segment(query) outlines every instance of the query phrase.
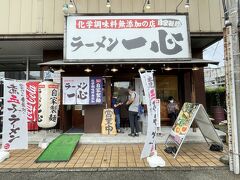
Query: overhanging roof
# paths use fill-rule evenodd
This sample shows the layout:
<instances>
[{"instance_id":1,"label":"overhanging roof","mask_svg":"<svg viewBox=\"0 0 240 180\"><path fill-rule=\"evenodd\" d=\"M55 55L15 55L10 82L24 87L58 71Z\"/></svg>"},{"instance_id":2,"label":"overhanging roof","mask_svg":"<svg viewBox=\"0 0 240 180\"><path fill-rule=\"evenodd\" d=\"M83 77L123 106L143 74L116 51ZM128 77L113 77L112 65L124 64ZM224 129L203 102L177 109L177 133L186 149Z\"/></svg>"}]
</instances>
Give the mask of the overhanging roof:
<instances>
[{"instance_id":1,"label":"overhanging roof","mask_svg":"<svg viewBox=\"0 0 240 180\"><path fill-rule=\"evenodd\" d=\"M27 58L30 62L30 68L32 71L39 70L38 64L43 62L43 50L63 50L63 34L35 34L33 35L0 35L0 71L26 71L26 64ZM200 50L222 37L222 33L205 33L201 32L197 33L191 32L190 37L191 35L191 48L195 50L195 48ZM77 64L103 64L101 65L108 64L143 64L147 63L152 64L176 63L181 64L186 63L190 65L191 62L181 62L178 60L165 60L154 60L155 62L151 60L146 60L146 59L140 62L136 62L137 60L128 61L128 63L123 60L118 60L121 62L116 62L116 60L108 60L101 63L95 63L90 60L85 60ZM64 62L62 60L53 63L49 61L50 65L72 65L70 64L60 64ZM193 63L201 63L203 67L207 64L217 64L217 62L213 63L211 62L207 62L204 64L201 62L195 62ZM92 60L95 61L100 61L98 60Z\"/></svg>"},{"instance_id":2,"label":"overhanging roof","mask_svg":"<svg viewBox=\"0 0 240 180\"><path fill-rule=\"evenodd\" d=\"M204 65L211 64L218 65L219 63L220 62L210 60L198 59L192 58L194 59L163 59L143 59L133 60L135 59L129 60L123 59L119 60L113 59L115 60L109 59L111 60L101 60L91 59L73 60L69 61L65 60L55 60L42 63L40 63L37 65L44 66L54 66L73 65L98 65L111 64L109 65L116 64L196 64L204 66Z\"/></svg>"}]
</instances>

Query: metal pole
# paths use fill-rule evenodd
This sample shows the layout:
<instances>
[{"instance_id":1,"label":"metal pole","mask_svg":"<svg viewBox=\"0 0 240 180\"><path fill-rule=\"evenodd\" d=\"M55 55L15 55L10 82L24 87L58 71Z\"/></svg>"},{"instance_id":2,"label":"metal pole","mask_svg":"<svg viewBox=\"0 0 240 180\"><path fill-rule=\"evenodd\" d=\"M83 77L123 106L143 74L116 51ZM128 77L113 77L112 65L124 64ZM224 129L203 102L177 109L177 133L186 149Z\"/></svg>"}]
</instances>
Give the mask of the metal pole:
<instances>
[{"instance_id":1,"label":"metal pole","mask_svg":"<svg viewBox=\"0 0 240 180\"><path fill-rule=\"evenodd\" d=\"M29 80L29 57L27 57L26 64L26 80Z\"/></svg>"},{"instance_id":2,"label":"metal pole","mask_svg":"<svg viewBox=\"0 0 240 180\"><path fill-rule=\"evenodd\" d=\"M240 143L239 140L240 120L240 110L239 112L240 106L240 72L239 53L239 46L238 27L238 13L237 9L238 5L237 4L237 0L234 2L232 2L232 13L230 10L230 21L232 24L232 35L231 33L232 41L232 60L234 65L233 68L234 86L233 91L233 95L235 95L235 100L236 106L235 106L236 118L233 119L233 125L232 123L233 131L233 154L234 168L234 172L235 174L239 174L239 168L240 164L239 159L239 148Z\"/></svg>"},{"instance_id":3,"label":"metal pole","mask_svg":"<svg viewBox=\"0 0 240 180\"><path fill-rule=\"evenodd\" d=\"M230 58L231 49L230 42L230 36L231 27L229 26L227 27L225 27L223 31L224 35L224 48L225 66L225 78L226 96L226 101L227 113L227 117L228 129L227 138L229 153L228 152L229 160L229 165L230 171L233 171L233 157L231 153L233 148L232 141L232 111L231 107L233 107L232 102L232 94L231 90L232 82L232 76L231 70L232 62Z\"/></svg>"},{"instance_id":4,"label":"metal pole","mask_svg":"<svg viewBox=\"0 0 240 180\"><path fill-rule=\"evenodd\" d=\"M229 143L229 148L232 147L232 151L230 148L230 157L232 157L233 162L229 162L233 163L232 168L231 167L231 163L230 165L230 170L233 170L235 174L240 174L239 169L240 163L239 159L240 139L239 137L240 133L240 110L239 112L240 106L240 78L239 45L238 21L238 0L227 0L225 5L228 6L224 9L226 14L229 16L229 23L230 24L224 23L229 26L229 32L228 36L229 40L227 44L227 49L229 49L229 52L226 59L228 59L228 63L230 67L226 68L226 73L230 78L229 86L227 89L229 92L226 93L230 96L227 96L227 100L231 106L232 107L228 108L230 115L230 120L231 124L229 124L229 127L231 131L228 133L232 133L232 137L228 136L232 139L232 143L230 140Z\"/></svg>"},{"instance_id":5,"label":"metal pole","mask_svg":"<svg viewBox=\"0 0 240 180\"><path fill-rule=\"evenodd\" d=\"M67 44L67 16L64 16L64 38L63 53L63 60L67 59L66 58Z\"/></svg>"}]
</instances>

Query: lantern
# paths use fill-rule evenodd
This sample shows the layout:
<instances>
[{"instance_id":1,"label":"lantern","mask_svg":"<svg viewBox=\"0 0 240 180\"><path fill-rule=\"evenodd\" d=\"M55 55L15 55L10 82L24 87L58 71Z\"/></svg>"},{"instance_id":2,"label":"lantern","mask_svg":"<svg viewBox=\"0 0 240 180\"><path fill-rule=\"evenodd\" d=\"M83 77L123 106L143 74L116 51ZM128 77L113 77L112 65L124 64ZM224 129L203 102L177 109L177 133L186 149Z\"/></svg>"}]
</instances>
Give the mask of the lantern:
<instances>
[{"instance_id":1,"label":"lantern","mask_svg":"<svg viewBox=\"0 0 240 180\"><path fill-rule=\"evenodd\" d=\"M50 81L47 81L40 83L38 87L39 93L39 98L38 117L38 126L44 128L50 128L56 126L58 117L59 101L59 85Z\"/></svg>"}]
</instances>

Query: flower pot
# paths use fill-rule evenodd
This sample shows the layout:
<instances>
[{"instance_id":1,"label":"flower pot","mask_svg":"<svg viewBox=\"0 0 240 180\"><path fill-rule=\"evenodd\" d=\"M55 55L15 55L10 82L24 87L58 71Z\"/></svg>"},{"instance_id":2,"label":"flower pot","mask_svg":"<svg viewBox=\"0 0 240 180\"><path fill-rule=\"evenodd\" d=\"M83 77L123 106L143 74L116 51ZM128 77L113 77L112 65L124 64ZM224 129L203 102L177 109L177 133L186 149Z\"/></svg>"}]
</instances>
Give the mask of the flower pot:
<instances>
[{"instance_id":1,"label":"flower pot","mask_svg":"<svg viewBox=\"0 0 240 180\"><path fill-rule=\"evenodd\" d=\"M214 120L213 122L214 124L218 124L222 121L225 120L224 109L223 107L219 106L212 106L211 108Z\"/></svg>"}]
</instances>

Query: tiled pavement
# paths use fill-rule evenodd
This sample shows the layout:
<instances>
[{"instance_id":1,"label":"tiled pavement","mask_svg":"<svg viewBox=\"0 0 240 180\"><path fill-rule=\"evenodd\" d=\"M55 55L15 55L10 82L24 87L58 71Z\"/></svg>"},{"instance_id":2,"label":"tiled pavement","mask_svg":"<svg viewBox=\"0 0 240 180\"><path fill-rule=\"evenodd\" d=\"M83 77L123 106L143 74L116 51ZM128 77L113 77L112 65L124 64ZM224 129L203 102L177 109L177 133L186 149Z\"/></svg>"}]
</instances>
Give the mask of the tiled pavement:
<instances>
[{"instance_id":1,"label":"tiled pavement","mask_svg":"<svg viewBox=\"0 0 240 180\"><path fill-rule=\"evenodd\" d=\"M0 164L0 169L4 170L9 169L13 169L17 168L24 169L48 169L55 168L59 169L72 168L113 168L145 168L149 166L146 159L142 160L140 159L140 155L143 145L144 144L106 144L108 145L100 144L93 144L89 145L85 144L79 144L70 161L69 162L49 163L36 163L34 162L43 150L36 145L30 145L28 150L14 150L10 152L10 158ZM162 157L166 162L166 167L221 167L226 166L220 162L219 159L225 152L214 152L210 151L208 145L205 143L189 143L183 145L176 159L174 159L172 155L164 152L164 144L157 144L157 149L158 155Z\"/></svg>"}]
</instances>

